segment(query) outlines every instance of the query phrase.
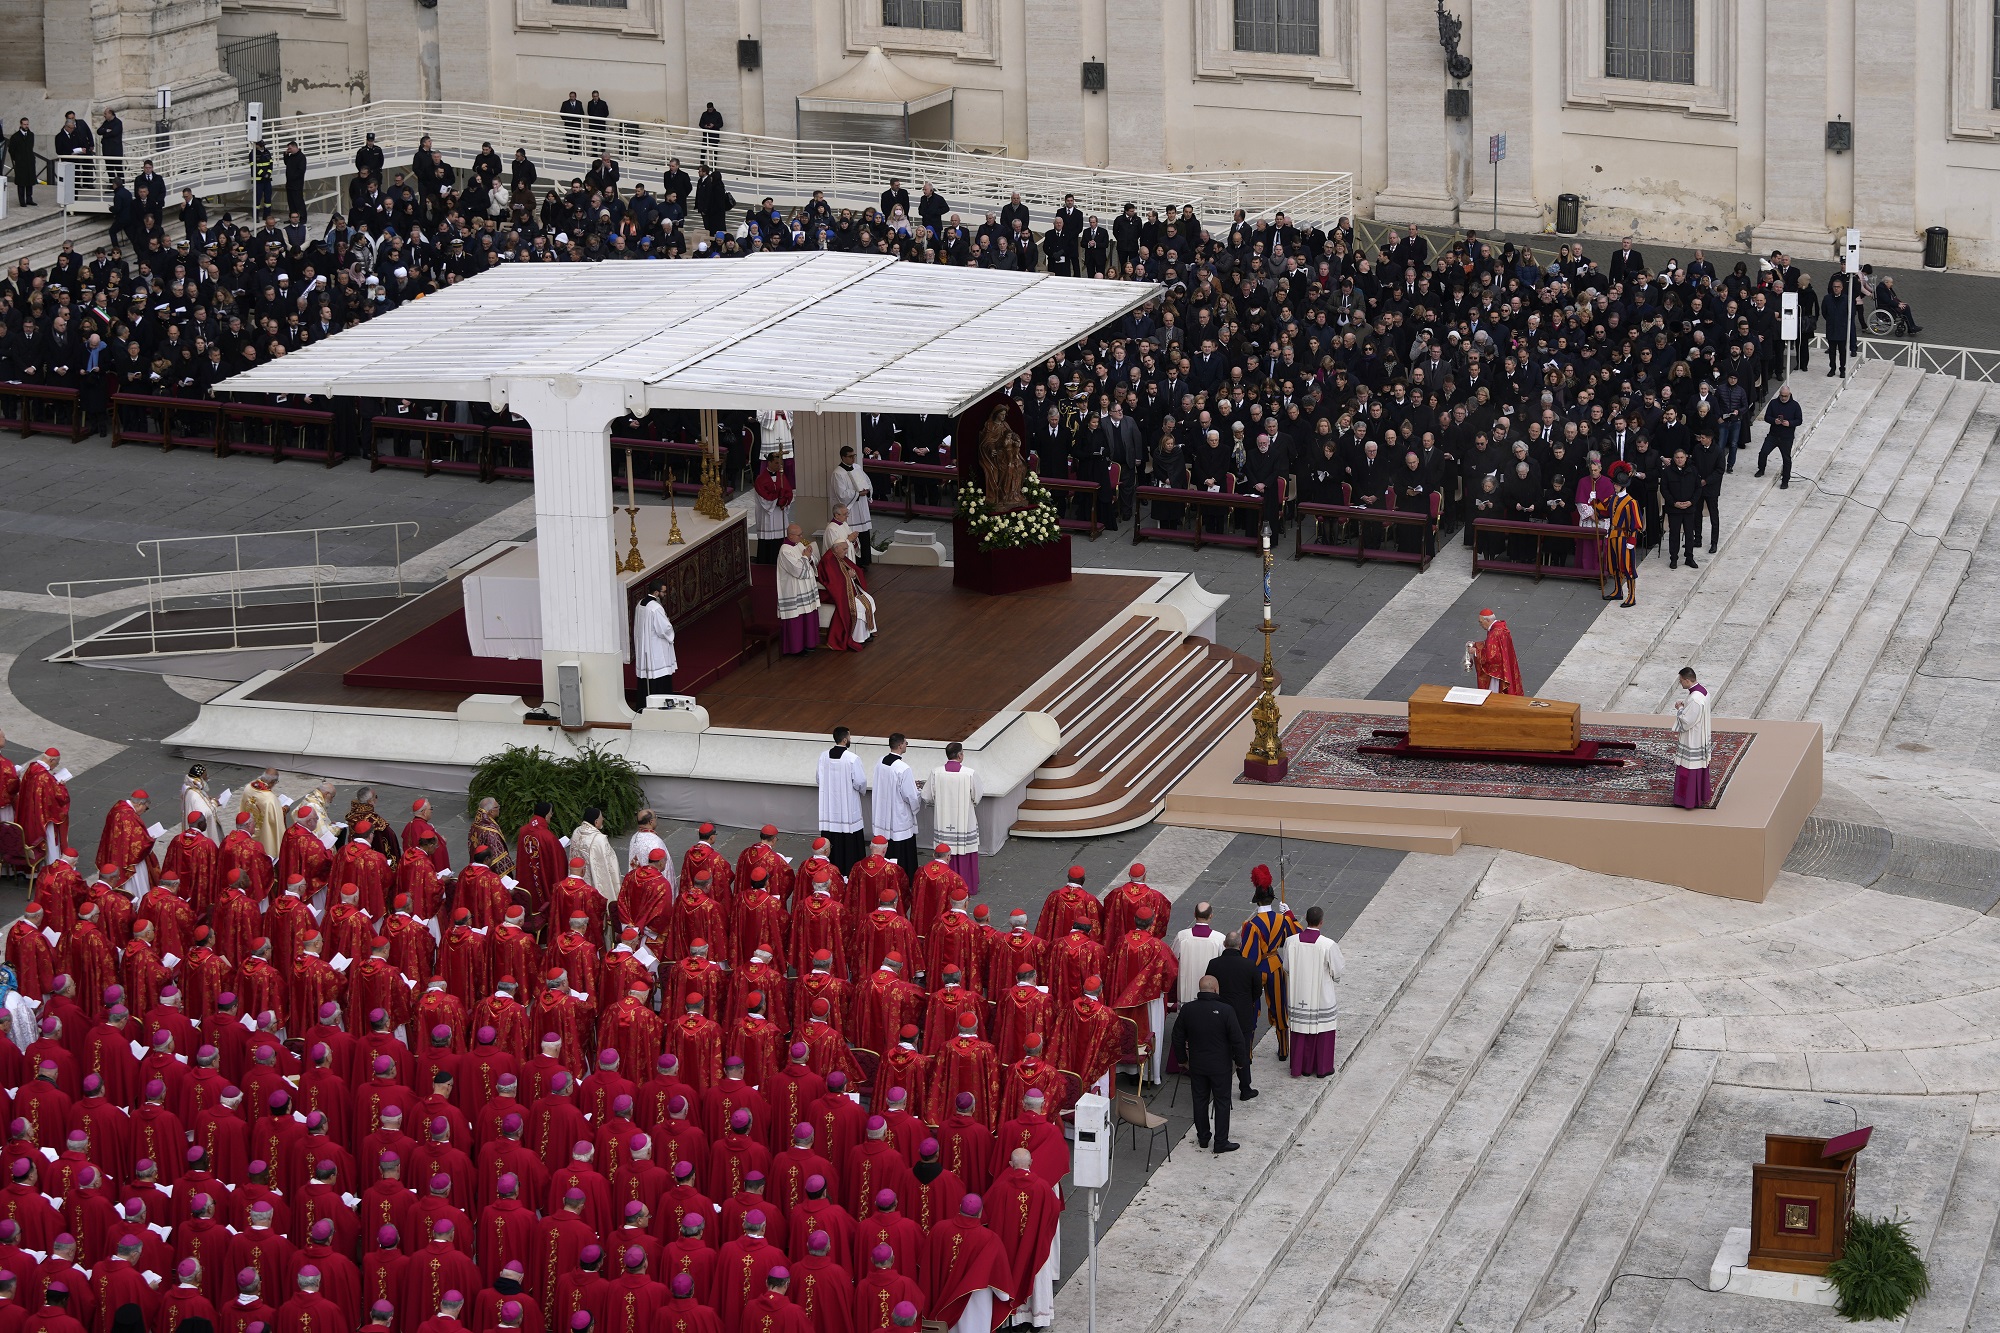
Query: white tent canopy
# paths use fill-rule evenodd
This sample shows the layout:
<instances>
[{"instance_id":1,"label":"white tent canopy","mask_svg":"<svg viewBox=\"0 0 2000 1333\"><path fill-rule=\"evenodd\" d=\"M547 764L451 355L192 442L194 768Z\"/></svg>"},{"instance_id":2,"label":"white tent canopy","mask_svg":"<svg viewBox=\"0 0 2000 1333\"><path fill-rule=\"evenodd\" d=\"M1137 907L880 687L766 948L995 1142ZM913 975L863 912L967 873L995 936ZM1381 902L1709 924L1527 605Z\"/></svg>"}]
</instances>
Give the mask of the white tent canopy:
<instances>
[{"instance_id":1,"label":"white tent canopy","mask_svg":"<svg viewBox=\"0 0 2000 1333\"><path fill-rule=\"evenodd\" d=\"M505 265L236 376L222 384L227 391L506 401L509 381L567 379L617 383L631 407L957 414L1015 376L1158 295L1152 284L915 264L878 256L802 251L716 260Z\"/></svg>"},{"instance_id":2,"label":"white tent canopy","mask_svg":"<svg viewBox=\"0 0 2000 1333\"><path fill-rule=\"evenodd\" d=\"M797 97L798 110L849 114L908 115L953 101L954 90L952 86L930 83L903 70L878 47L870 47L852 68Z\"/></svg>"},{"instance_id":3,"label":"white tent canopy","mask_svg":"<svg viewBox=\"0 0 2000 1333\"><path fill-rule=\"evenodd\" d=\"M954 88L920 79L895 64L879 47L870 47L853 67L796 97L795 130L800 141L856 141L906 147L916 139L954 139ZM935 115L922 114L938 108Z\"/></svg>"}]
</instances>

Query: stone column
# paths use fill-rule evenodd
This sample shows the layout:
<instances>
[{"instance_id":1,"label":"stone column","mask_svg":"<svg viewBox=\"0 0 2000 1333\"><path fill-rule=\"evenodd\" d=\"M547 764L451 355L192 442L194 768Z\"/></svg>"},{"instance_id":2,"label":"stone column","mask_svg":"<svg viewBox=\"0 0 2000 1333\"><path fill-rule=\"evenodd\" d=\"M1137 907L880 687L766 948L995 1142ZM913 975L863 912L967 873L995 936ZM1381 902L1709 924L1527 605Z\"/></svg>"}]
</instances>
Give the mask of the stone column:
<instances>
[{"instance_id":1,"label":"stone column","mask_svg":"<svg viewBox=\"0 0 2000 1333\"><path fill-rule=\"evenodd\" d=\"M1820 0L1765 0L1765 121L1764 220L1755 229L1759 250L1810 242L1813 248L1802 252L1822 259L1827 235L1827 158L1824 123L1829 120L1827 8Z\"/></svg>"},{"instance_id":2,"label":"stone column","mask_svg":"<svg viewBox=\"0 0 2000 1333\"><path fill-rule=\"evenodd\" d=\"M1026 73L1028 124L1028 156L1039 160L1076 163L1084 160L1082 93L1080 87L1082 52L1080 7L1071 0L1024 0L1027 23ZM976 216L965 216L966 224L976 226L979 220Z\"/></svg>"},{"instance_id":3,"label":"stone column","mask_svg":"<svg viewBox=\"0 0 2000 1333\"><path fill-rule=\"evenodd\" d=\"M221 0L66 0L48 5L49 91L65 89L94 105L73 108L94 127L98 110L107 105L123 111L144 107L144 118L126 116L128 151L137 136L148 134L158 86L174 88L173 123L177 126L216 124L238 117L236 81L221 68L218 35ZM58 46L75 58L54 59Z\"/></svg>"},{"instance_id":4,"label":"stone column","mask_svg":"<svg viewBox=\"0 0 2000 1333\"><path fill-rule=\"evenodd\" d=\"M1917 100L1920 93L1942 96L1943 69L1926 79L1917 62L1917 28L1908 6L1900 0L1855 0L1855 86L1854 222L1863 232L1864 258L1902 262L1921 252L1914 205L1917 194Z\"/></svg>"},{"instance_id":5,"label":"stone column","mask_svg":"<svg viewBox=\"0 0 2000 1333\"><path fill-rule=\"evenodd\" d=\"M1488 156L1490 136L1505 133L1508 139L1507 156L1498 169L1499 225L1502 229L1534 233L1541 230L1543 213L1534 191L1535 132L1535 87L1526 67L1530 64L1535 5L1529 0L1480 0L1475 18L1468 14L1463 51L1473 59L1473 111L1468 148L1469 189L1462 212L1463 224L1485 232L1493 227L1495 173Z\"/></svg>"},{"instance_id":6,"label":"stone column","mask_svg":"<svg viewBox=\"0 0 2000 1333\"><path fill-rule=\"evenodd\" d=\"M1458 207L1449 181L1451 124L1444 116L1444 91L1449 84L1443 66L1443 53L1438 44L1435 11L1418 3L1390 4L1386 19L1386 56L1381 68L1364 77L1382 79L1387 86L1386 183L1374 200L1377 218L1437 225L1456 225Z\"/></svg>"},{"instance_id":7,"label":"stone column","mask_svg":"<svg viewBox=\"0 0 2000 1333\"><path fill-rule=\"evenodd\" d=\"M548 380L516 380L508 386L508 406L528 421L532 430L544 698L558 699L558 663L575 660L581 668L583 715L590 722L626 722L634 715L625 702L623 629L626 600L615 570L614 503L609 440L611 422L626 411L625 397L618 386L561 376Z\"/></svg>"},{"instance_id":8,"label":"stone column","mask_svg":"<svg viewBox=\"0 0 2000 1333\"><path fill-rule=\"evenodd\" d=\"M1151 173L1162 170L1164 163L1164 33L1157 0L1105 0L1107 44L1108 164L1116 170Z\"/></svg>"}]
</instances>

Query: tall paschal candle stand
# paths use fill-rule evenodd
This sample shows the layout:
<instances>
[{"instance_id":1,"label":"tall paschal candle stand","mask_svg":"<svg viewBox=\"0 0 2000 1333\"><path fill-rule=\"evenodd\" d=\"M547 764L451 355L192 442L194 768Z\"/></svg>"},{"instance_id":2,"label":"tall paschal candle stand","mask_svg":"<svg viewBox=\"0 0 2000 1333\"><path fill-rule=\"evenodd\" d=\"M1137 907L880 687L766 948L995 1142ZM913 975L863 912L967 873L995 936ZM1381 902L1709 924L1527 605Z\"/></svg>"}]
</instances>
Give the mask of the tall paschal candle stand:
<instances>
[{"instance_id":1,"label":"tall paschal candle stand","mask_svg":"<svg viewBox=\"0 0 2000 1333\"><path fill-rule=\"evenodd\" d=\"M1272 655L1272 634L1275 629L1271 607L1271 578L1273 563L1270 526L1266 524L1262 533L1263 583L1263 634L1264 648L1261 672L1261 693L1251 713L1255 733L1244 762L1244 775L1247 779L1269 783L1279 782L1287 776L1289 762L1280 733L1280 712L1276 694L1278 682Z\"/></svg>"}]
</instances>

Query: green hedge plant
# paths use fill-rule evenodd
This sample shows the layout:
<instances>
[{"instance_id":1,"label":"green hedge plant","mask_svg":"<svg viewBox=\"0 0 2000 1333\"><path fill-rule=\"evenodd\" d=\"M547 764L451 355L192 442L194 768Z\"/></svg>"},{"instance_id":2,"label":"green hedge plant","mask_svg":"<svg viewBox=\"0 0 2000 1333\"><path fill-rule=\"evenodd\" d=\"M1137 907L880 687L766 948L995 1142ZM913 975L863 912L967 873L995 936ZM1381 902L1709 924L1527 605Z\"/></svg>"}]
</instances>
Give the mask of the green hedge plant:
<instances>
[{"instance_id":1,"label":"green hedge plant","mask_svg":"<svg viewBox=\"0 0 2000 1333\"><path fill-rule=\"evenodd\" d=\"M1926 1262L1907 1235L1908 1220L1857 1216L1852 1217L1843 1257L1830 1266L1825 1276L1837 1292L1836 1312L1852 1321L1901 1319L1913 1303L1928 1294L1930 1283Z\"/></svg>"},{"instance_id":2,"label":"green hedge plant","mask_svg":"<svg viewBox=\"0 0 2000 1333\"><path fill-rule=\"evenodd\" d=\"M501 827L511 831L527 821L537 802L546 800L554 806L549 823L558 833L566 834L581 822L584 809L594 806L603 812L607 835L627 834L645 801L638 771L630 760L597 744L586 744L571 756L558 756L539 746L510 746L482 760L473 773L468 792L468 815L475 813L481 801L490 796L499 802Z\"/></svg>"}]
</instances>

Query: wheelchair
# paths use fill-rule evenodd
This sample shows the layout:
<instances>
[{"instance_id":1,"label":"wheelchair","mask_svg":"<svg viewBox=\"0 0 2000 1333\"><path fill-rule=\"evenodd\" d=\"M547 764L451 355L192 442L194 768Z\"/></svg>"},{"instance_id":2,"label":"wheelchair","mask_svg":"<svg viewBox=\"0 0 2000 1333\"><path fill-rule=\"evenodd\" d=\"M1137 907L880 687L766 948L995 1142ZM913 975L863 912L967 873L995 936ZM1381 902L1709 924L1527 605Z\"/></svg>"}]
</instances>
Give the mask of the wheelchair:
<instances>
[{"instance_id":1,"label":"wheelchair","mask_svg":"<svg viewBox=\"0 0 2000 1333\"><path fill-rule=\"evenodd\" d=\"M1890 307L1878 306L1869 313L1866 322L1867 331L1874 337L1903 338L1912 336L1909 320L1905 311Z\"/></svg>"}]
</instances>

